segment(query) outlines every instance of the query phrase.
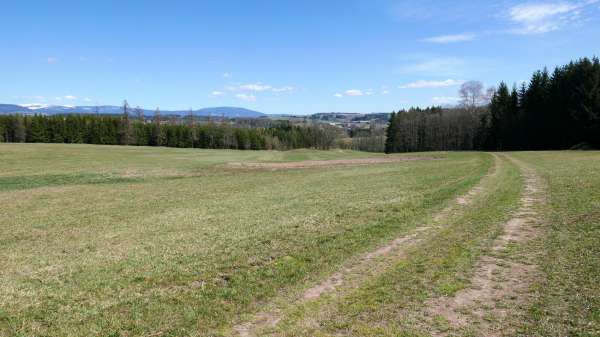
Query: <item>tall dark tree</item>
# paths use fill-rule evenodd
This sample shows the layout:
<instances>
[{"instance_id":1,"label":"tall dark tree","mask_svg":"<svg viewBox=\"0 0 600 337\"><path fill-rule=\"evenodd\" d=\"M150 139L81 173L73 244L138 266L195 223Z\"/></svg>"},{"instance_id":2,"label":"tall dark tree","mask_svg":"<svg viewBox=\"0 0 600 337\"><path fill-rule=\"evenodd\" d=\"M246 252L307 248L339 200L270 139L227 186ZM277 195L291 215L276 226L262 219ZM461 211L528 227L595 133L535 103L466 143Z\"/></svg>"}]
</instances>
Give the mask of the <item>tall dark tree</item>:
<instances>
[{"instance_id":1,"label":"tall dark tree","mask_svg":"<svg viewBox=\"0 0 600 337\"><path fill-rule=\"evenodd\" d=\"M123 145L127 145L131 144L132 140L132 130L130 118L130 114L129 112L130 108L127 100L124 100L122 108L123 112L122 113L121 122L119 128L118 134L119 140L119 144Z\"/></svg>"},{"instance_id":2,"label":"tall dark tree","mask_svg":"<svg viewBox=\"0 0 600 337\"><path fill-rule=\"evenodd\" d=\"M152 125L152 129L150 145L154 146L158 146L162 145L161 138L161 120L160 109L157 107L155 111Z\"/></svg>"},{"instance_id":3,"label":"tall dark tree","mask_svg":"<svg viewBox=\"0 0 600 337\"><path fill-rule=\"evenodd\" d=\"M390 153L397 152L395 147L394 140L395 137L398 130L396 118L396 113L392 112L389 119L389 122L386 133L386 138L384 152L386 153Z\"/></svg>"}]
</instances>

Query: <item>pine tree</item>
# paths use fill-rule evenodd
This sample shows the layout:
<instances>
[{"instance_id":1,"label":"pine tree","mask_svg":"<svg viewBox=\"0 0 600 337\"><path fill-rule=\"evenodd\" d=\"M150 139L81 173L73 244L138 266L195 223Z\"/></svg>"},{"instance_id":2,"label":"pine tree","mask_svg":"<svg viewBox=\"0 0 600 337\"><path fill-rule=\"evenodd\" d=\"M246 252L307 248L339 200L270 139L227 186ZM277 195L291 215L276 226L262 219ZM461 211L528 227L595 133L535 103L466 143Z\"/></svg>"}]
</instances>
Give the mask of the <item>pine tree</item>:
<instances>
[{"instance_id":1,"label":"pine tree","mask_svg":"<svg viewBox=\"0 0 600 337\"><path fill-rule=\"evenodd\" d=\"M118 140L119 144L123 145L127 145L131 144L131 138L132 133L129 112L129 105L127 101L128 100L124 100L122 109L124 110L122 115L118 133Z\"/></svg>"},{"instance_id":2,"label":"pine tree","mask_svg":"<svg viewBox=\"0 0 600 337\"><path fill-rule=\"evenodd\" d=\"M384 152L389 154L390 153L396 152L396 150L394 146L394 141L397 131L396 117L396 113L392 112L390 116L388 125L386 133L386 137L385 146Z\"/></svg>"},{"instance_id":3,"label":"pine tree","mask_svg":"<svg viewBox=\"0 0 600 337\"><path fill-rule=\"evenodd\" d=\"M153 121L153 125L151 139L151 145L155 146L159 146L162 145L161 138L161 130L160 119L161 121L160 114L160 109L157 107L155 111Z\"/></svg>"}]
</instances>

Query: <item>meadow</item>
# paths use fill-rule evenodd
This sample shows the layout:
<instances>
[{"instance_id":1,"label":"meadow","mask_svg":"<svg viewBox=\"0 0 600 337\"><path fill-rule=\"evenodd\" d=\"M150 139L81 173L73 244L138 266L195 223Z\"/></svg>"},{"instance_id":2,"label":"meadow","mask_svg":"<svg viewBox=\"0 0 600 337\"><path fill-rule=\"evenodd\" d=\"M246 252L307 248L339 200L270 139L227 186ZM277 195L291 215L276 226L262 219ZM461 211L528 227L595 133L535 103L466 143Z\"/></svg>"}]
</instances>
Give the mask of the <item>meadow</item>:
<instances>
[{"instance_id":1,"label":"meadow","mask_svg":"<svg viewBox=\"0 0 600 337\"><path fill-rule=\"evenodd\" d=\"M600 152L519 152L515 153L445 152L388 155L338 150L249 151L54 144L0 144L0 336L441 336L460 335L594 336L600 334ZM482 286L492 290L478 294L479 270L494 267L493 278ZM470 307L456 307L453 298L471 299ZM515 272L526 275L515 282Z\"/></svg>"}]
</instances>

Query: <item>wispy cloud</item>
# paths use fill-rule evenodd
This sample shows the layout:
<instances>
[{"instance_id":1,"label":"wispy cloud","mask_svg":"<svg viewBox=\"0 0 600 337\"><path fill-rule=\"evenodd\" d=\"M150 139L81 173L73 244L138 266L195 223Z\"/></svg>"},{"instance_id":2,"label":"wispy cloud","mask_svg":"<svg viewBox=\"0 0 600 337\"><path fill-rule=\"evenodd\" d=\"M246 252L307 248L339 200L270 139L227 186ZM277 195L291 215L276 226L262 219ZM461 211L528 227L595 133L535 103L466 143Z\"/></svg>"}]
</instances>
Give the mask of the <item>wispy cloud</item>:
<instances>
[{"instance_id":1,"label":"wispy cloud","mask_svg":"<svg viewBox=\"0 0 600 337\"><path fill-rule=\"evenodd\" d=\"M409 83L399 86L399 88L405 89L428 88L438 88L455 86L463 84L465 81L461 80L447 79L448 80L437 81L433 81L421 80Z\"/></svg>"},{"instance_id":2,"label":"wispy cloud","mask_svg":"<svg viewBox=\"0 0 600 337\"><path fill-rule=\"evenodd\" d=\"M227 72L226 72L222 74L222 77L225 78L231 78L232 76L232 74Z\"/></svg>"},{"instance_id":3,"label":"wispy cloud","mask_svg":"<svg viewBox=\"0 0 600 337\"><path fill-rule=\"evenodd\" d=\"M92 102L92 99L88 97L87 97L82 100L85 102L89 102L87 103Z\"/></svg>"},{"instance_id":4,"label":"wispy cloud","mask_svg":"<svg viewBox=\"0 0 600 337\"><path fill-rule=\"evenodd\" d=\"M370 96L378 94L385 95L389 94L390 92L387 87L388 86L382 86L381 91L377 91L371 88L367 89L349 89L342 92L338 92L333 95L333 96L338 98L347 97L351 97Z\"/></svg>"},{"instance_id":5,"label":"wispy cloud","mask_svg":"<svg viewBox=\"0 0 600 337\"><path fill-rule=\"evenodd\" d=\"M245 92L260 93L269 92L277 94L288 93L295 91L295 87L287 85L288 86L275 87L271 85L258 82L255 83L239 84L240 83L235 84L231 84L224 87L225 91L236 92Z\"/></svg>"},{"instance_id":6,"label":"wispy cloud","mask_svg":"<svg viewBox=\"0 0 600 337\"><path fill-rule=\"evenodd\" d=\"M364 94L365 93L361 90L357 89L348 89L350 90L346 90L345 93L346 96L363 96Z\"/></svg>"},{"instance_id":7,"label":"wispy cloud","mask_svg":"<svg viewBox=\"0 0 600 337\"><path fill-rule=\"evenodd\" d=\"M508 17L515 27L508 32L520 34L540 34L558 30L570 24L580 21L582 12L585 7L599 2L599 0L589 0L582 2L570 2L566 1L554 2L533 2L520 4L512 7L508 10Z\"/></svg>"},{"instance_id":8,"label":"wispy cloud","mask_svg":"<svg viewBox=\"0 0 600 337\"><path fill-rule=\"evenodd\" d=\"M77 97L73 95L65 95L63 98L66 100L77 100Z\"/></svg>"},{"instance_id":9,"label":"wispy cloud","mask_svg":"<svg viewBox=\"0 0 600 337\"><path fill-rule=\"evenodd\" d=\"M470 33L463 33L465 34L460 34L444 35L436 36L423 39L422 42L442 44L446 44L464 42L471 41L475 39L477 35Z\"/></svg>"},{"instance_id":10,"label":"wispy cloud","mask_svg":"<svg viewBox=\"0 0 600 337\"><path fill-rule=\"evenodd\" d=\"M256 96L252 95L253 94L248 94L241 93L236 95L236 97L240 99L245 101L252 102L256 101Z\"/></svg>"},{"instance_id":11,"label":"wispy cloud","mask_svg":"<svg viewBox=\"0 0 600 337\"><path fill-rule=\"evenodd\" d=\"M21 106L26 107L30 109L35 110L43 108L46 108L50 105L45 104L35 103L26 103L24 104L20 104Z\"/></svg>"},{"instance_id":12,"label":"wispy cloud","mask_svg":"<svg viewBox=\"0 0 600 337\"><path fill-rule=\"evenodd\" d=\"M211 94L213 96L223 96L225 93L221 91L212 91Z\"/></svg>"},{"instance_id":13,"label":"wispy cloud","mask_svg":"<svg viewBox=\"0 0 600 337\"><path fill-rule=\"evenodd\" d=\"M47 63L50 64L55 64L59 62L59 59L56 57L48 57L47 59Z\"/></svg>"},{"instance_id":14,"label":"wispy cloud","mask_svg":"<svg viewBox=\"0 0 600 337\"><path fill-rule=\"evenodd\" d=\"M261 83L253 83L249 84L244 84L239 86L239 89L243 91L248 91L259 92L268 91L272 89L272 86L263 84Z\"/></svg>"}]
</instances>

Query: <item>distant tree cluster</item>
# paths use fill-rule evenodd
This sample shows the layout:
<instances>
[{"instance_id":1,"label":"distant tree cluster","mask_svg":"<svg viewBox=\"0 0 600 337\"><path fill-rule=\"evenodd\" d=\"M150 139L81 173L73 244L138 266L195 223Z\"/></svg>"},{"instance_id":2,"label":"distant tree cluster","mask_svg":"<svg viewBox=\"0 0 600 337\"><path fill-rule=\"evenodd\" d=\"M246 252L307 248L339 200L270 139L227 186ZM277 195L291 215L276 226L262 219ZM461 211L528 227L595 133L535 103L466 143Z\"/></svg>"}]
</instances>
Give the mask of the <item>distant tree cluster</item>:
<instances>
[{"instance_id":1,"label":"distant tree cluster","mask_svg":"<svg viewBox=\"0 0 600 337\"><path fill-rule=\"evenodd\" d=\"M438 106L424 109L416 108L400 111L391 115L387 131L387 137L385 143L385 153L449 150L472 150L476 148L476 134L482 109L443 109Z\"/></svg>"},{"instance_id":2,"label":"distant tree cluster","mask_svg":"<svg viewBox=\"0 0 600 337\"><path fill-rule=\"evenodd\" d=\"M258 150L269 149L284 150L300 148L328 149L333 146L339 133L337 128L321 124L293 125L288 122L274 122L261 127L252 127L242 124L231 123L226 120L196 124L193 118L188 118L182 121L174 118L163 120L158 109L152 119L147 120L137 110L135 119L130 116L128 104L124 104L122 116L83 115L25 116L19 114L0 116L0 141L9 142L54 143L76 143L175 147L188 148Z\"/></svg>"},{"instance_id":3,"label":"distant tree cluster","mask_svg":"<svg viewBox=\"0 0 600 337\"><path fill-rule=\"evenodd\" d=\"M547 70L535 72L528 84L523 83L519 89L515 86L511 89L503 82L497 88L484 92L483 87L479 82L468 82L463 85L459 93L462 99L460 106L449 110L436 107L424 109L414 108L391 114L386 134L385 153L400 152L449 150L521 150L566 149L580 143L587 143L597 147L600 146L600 64L598 58L590 59L585 58L558 68L550 75Z\"/></svg>"}]
</instances>

